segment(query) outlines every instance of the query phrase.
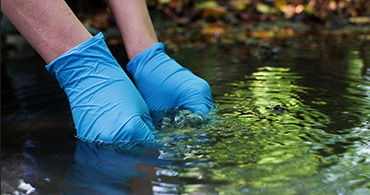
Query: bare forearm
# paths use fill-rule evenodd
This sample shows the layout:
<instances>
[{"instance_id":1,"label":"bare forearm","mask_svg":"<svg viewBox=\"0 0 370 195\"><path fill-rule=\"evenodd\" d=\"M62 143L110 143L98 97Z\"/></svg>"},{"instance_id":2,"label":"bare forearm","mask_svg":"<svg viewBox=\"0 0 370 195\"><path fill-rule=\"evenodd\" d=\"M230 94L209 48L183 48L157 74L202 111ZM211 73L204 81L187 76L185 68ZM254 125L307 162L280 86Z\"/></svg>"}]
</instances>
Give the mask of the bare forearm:
<instances>
[{"instance_id":1,"label":"bare forearm","mask_svg":"<svg viewBox=\"0 0 370 195\"><path fill-rule=\"evenodd\" d=\"M48 64L50 62L77 45L91 38L91 34L86 30L63 0L3 0L1 2L1 10L9 19L18 30L44 59Z\"/></svg>"},{"instance_id":2,"label":"bare forearm","mask_svg":"<svg viewBox=\"0 0 370 195\"><path fill-rule=\"evenodd\" d=\"M111 10L112 10L121 33L123 38L127 54L130 60L131 60L138 54L158 42L154 28L148 12L147 7L145 0L106 0L110 6Z\"/></svg>"}]
</instances>

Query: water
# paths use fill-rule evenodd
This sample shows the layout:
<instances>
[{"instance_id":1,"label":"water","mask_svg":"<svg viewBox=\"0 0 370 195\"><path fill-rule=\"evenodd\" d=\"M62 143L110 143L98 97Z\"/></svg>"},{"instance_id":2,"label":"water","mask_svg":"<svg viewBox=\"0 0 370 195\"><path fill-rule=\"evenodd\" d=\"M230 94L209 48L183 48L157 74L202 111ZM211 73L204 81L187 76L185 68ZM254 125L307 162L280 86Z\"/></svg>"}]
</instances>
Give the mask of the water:
<instances>
[{"instance_id":1,"label":"water","mask_svg":"<svg viewBox=\"0 0 370 195\"><path fill-rule=\"evenodd\" d=\"M206 125L165 125L154 134L162 144L114 147L86 144L75 140L73 126L66 98L54 79L44 70L41 59L10 60L4 64L10 80L2 77L10 87L2 87L2 193L27 192L17 188L20 179L32 185L35 194L56 194L62 192L69 194L275 194L370 194L370 44L362 42L324 40L304 41L294 40L286 42L277 54L266 48L237 45L212 45L182 48L171 56L210 82L216 105L215 113Z\"/></svg>"}]
</instances>

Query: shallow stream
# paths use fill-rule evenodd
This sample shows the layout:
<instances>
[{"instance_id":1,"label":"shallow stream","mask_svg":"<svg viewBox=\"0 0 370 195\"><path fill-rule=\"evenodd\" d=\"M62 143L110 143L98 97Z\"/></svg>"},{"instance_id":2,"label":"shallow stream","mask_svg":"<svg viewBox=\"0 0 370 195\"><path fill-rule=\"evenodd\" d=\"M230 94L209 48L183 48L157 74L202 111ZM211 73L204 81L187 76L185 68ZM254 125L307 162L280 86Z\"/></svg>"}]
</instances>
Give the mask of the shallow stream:
<instances>
[{"instance_id":1,"label":"shallow stream","mask_svg":"<svg viewBox=\"0 0 370 195\"><path fill-rule=\"evenodd\" d=\"M40 58L32 56L5 61L2 68L2 161L2 194L10 194L14 192L36 194L126 194L278 194L287 195L304 194L370 194L370 43L346 40L336 41L327 38L315 40L291 40L277 46L254 47L242 45L228 45L184 46L170 55L210 83L216 107L207 124L181 127L167 126L154 133L157 139L166 145L158 144L120 147L98 146L79 142L74 137L74 130L67 99L57 82L44 68L44 63ZM19 187L20 182L31 185L26 188Z\"/></svg>"}]
</instances>

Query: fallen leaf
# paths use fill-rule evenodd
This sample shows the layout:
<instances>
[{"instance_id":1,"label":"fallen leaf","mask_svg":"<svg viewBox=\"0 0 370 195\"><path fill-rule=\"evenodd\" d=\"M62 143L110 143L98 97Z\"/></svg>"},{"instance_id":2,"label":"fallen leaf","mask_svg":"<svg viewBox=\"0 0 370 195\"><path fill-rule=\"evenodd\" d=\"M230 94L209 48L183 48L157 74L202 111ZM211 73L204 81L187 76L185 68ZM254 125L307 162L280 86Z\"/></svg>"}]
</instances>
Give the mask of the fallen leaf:
<instances>
[{"instance_id":1,"label":"fallen leaf","mask_svg":"<svg viewBox=\"0 0 370 195\"><path fill-rule=\"evenodd\" d=\"M220 6L217 6L213 7L205 8L203 11L203 15L202 13L203 18L207 18L211 17L218 18L223 17L221 16L225 15L226 11L227 11L225 7Z\"/></svg>"}]
</instances>

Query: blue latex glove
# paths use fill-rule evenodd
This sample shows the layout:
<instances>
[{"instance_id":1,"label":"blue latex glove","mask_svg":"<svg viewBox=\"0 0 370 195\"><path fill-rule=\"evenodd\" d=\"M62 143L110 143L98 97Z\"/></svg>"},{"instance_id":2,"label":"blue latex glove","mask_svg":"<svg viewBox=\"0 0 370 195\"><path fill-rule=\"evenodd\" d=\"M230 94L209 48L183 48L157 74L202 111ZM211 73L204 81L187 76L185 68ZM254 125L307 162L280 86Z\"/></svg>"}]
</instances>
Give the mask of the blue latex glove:
<instances>
[{"instance_id":1,"label":"blue latex glove","mask_svg":"<svg viewBox=\"0 0 370 195\"><path fill-rule=\"evenodd\" d=\"M45 67L49 72L55 76L66 93L68 97L75 126L77 133L77 138L86 141L121 142L127 142L135 140L149 140L153 139L151 131L154 127L146 104L132 82L124 72L110 52L104 40L103 34L100 33L91 39L77 46L61 56Z\"/></svg>"},{"instance_id":2,"label":"blue latex glove","mask_svg":"<svg viewBox=\"0 0 370 195\"><path fill-rule=\"evenodd\" d=\"M163 111L175 108L181 108L188 109L196 113L205 114L213 107L213 99L212 99L210 87L206 81L196 76L189 70L183 67L165 53L164 46L162 43L157 43L139 54L127 65L127 69L132 75L139 91L143 97L151 111Z\"/></svg>"},{"instance_id":3,"label":"blue latex glove","mask_svg":"<svg viewBox=\"0 0 370 195\"><path fill-rule=\"evenodd\" d=\"M74 157L75 163L67 172L61 188L61 194L92 195L110 194L115 195L128 194L129 186L128 182L130 178L139 176L143 177L148 176L145 174L150 174L155 175L155 171L153 167L152 173L140 173L137 168L140 163L147 164L145 154L149 150L144 146L132 146L127 145L123 147L116 147L112 145L99 145L95 143L78 142L77 143ZM135 185L141 188L145 188L149 187L149 192L151 189L151 184L149 179L147 184L141 183Z\"/></svg>"}]
</instances>

